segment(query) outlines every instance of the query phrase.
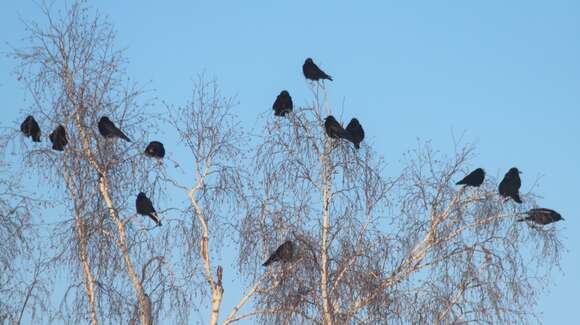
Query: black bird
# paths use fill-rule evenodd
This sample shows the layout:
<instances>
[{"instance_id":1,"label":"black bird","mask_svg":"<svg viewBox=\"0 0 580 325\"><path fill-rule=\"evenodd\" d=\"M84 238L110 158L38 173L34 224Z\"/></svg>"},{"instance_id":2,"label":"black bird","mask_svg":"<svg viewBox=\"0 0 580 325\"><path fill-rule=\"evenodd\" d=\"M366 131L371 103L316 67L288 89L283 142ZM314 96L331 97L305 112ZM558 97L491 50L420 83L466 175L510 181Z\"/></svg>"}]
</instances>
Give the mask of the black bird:
<instances>
[{"instance_id":1,"label":"black bird","mask_svg":"<svg viewBox=\"0 0 580 325\"><path fill-rule=\"evenodd\" d=\"M349 123L346 128L347 133L349 134L349 138L351 142L353 142L354 145L356 149L360 149L360 143L364 140L365 134L363 129L361 125L358 120L359 119L353 118Z\"/></svg>"},{"instance_id":2,"label":"black bird","mask_svg":"<svg viewBox=\"0 0 580 325\"><path fill-rule=\"evenodd\" d=\"M307 58L304 63L303 66L303 73L306 78L315 81L317 81L321 79L326 79L332 81L332 77L327 74L323 71L315 64L311 58Z\"/></svg>"},{"instance_id":3,"label":"black bird","mask_svg":"<svg viewBox=\"0 0 580 325\"><path fill-rule=\"evenodd\" d=\"M516 220L519 222L527 221L531 221L537 224L545 225L562 220L564 220L559 213L553 210L544 208L535 208L527 211L527 217Z\"/></svg>"},{"instance_id":4,"label":"black bird","mask_svg":"<svg viewBox=\"0 0 580 325\"><path fill-rule=\"evenodd\" d=\"M161 223L157 214L154 208L150 199L142 192L140 192L137 197L136 202L136 209L137 213L141 215L148 216L159 226L161 226Z\"/></svg>"},{"instance_id":5,"label":"black bird","mask_svg":"<svg viewBox=\"0 0 580 325\"><path fill-rule=\"evenodd\" d=\"M263 266L267 266L271 264L276 261L289 262L292 260L294 253L294 244L290 241L286 241L276 249L276 251L272 254L270 256L264 264L263 262Z\"/></svg>"},{"instance_id":6,"label":"black bird","mask_svg":"<svg viewBox=\"0 0 580 325\"><path fill-rule=\"evenodd\" d=\"M144 153L148 156L154 158L163 158L165 155L165 151L164 147L162 143L157 141L151 141L147 146Z\"/></svg>"},{"instance_id":7,"label":"black bird","mask_svg":"<svg viewBox=\"0 0 580 325\"><path fill-rule=\"evenodd\" d=\"M331 138L336 139L341 138L346 139L350 139L349 134L335 118L331 115L330 115L325 118L325 123L324 123L326 134Z\"/></svg>"},{"instance_id":8,"label":"black bird","mask_svg":"<svg viewBox=\"0 0 580 325\"><path fill-rule=\"evenodd\" d=\"M131 142L131 141L121 130L117 128L113 122L106 116L102 116L98 123L98 128L101 135L106 138L114 138L116 137L124 139L126 141Z\"/></svg>"},{"instance_id":9,"label":"black bird","mask_svg":"<svg viewBox=\"0 0 580 325\"><path fill-rule=\"evenodd\" d=\"M289 91L284 90L280 92L280 93L277 97L273 105L273 109L275 112L275 116L285 116L286 114L287 113L292 112L293 108L293 104L292 99L288 92Z\"/></svg>"},{"instance_id":10,"label":"black bird","mask_svg":"<svg viewBox=\"0 0 580 325\"><path fill-rule=\"evenodd\" d=\"M32 137L33 142L41 142L40 137L41 135L41 131L39 126L37 122L32 115L28 115L25 119L21 124L20 129L23 134L27 137Z\"/></svg>"},{"instance_id":11,"label":"black bird","mask_svg":"<svg viewBox=\"0 0 580 325\"><path fill-rule=\"evenodd\" d=\"M69 143L68 142L65 128L61 125L58 126L58 127L54 129L52 133L48 136L52 144L52 149L58 151L63 151L65 146Z\"/></svg>"},{"instance_id":12,"label":"black bird","mask_svg":"<svg viewBox=\"0 0 580 325\"><path fill-rule=\"evenodd\" d=\"M458 182L457 181L456 185L464 185L468 186L479 187L483 182L485 178L485 171L481 168L477 168Z\"/></svg>"},{"instance_id":13,"label":"black bird","mask_svg":"<svg viewBox=\"0 0 580 325\"><path fill-rule=\"evenodd\" d=\"M499 192L502 197L510 197L516 202L521 204L522 202L519 195L519 190L521 186L521 180L519 176L521 172L515 167L509 170L505 175L503 179L499 185Z\"/></svg>"}]
</instances>

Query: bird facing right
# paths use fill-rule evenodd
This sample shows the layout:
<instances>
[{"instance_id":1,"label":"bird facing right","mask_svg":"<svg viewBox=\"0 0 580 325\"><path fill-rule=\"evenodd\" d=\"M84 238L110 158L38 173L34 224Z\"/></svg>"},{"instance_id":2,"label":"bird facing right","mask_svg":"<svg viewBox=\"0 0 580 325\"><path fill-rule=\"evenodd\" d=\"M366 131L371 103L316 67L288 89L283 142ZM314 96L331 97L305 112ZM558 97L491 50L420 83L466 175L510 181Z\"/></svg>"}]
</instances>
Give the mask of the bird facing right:
<instances>
[{"instance_id":1,"label":"bird facing right","mask_svg":"<svg viewBox=\"0 0 580 325\"><path fill-rule=\"evenodd\" d=\"M137 213L141 215L148 216L159 226L161 226L161 223L159 218L152 204L151 200L147 197L145 193L141 192L140 192L137 197L136 202L136 209Z\"/></svg>"},{"instance_id":2,"label":"bird facing right","mask_svg":"<svg viewBox=\"0 0 580 325\"><path fill-rule=\"evenodd\" d=\"M294 253L294 245L292 241L286 241L276 249L276 251L272 254L270 256L264 264L263 262L263 266L267 266L273 263L274 262L280 261L286 263L291 261L293 257Z\"/></svg>"},{"instance_id":3,"label":"bird facing right","mask_svg":"<svg viewBox=\"0 0 580 325\"><path fill-rule=\"evenodd\" d=\"M521 180L519 176L520 172L517 168L513 167L507 172L502 180L499 185L499 192L502 197L510 197L516 202L521 204L522 201L519 195L519 190L521 186Z\"/></svg>"},{"instance_id":4,"label":"bird facing right","mask_svg":"<svg viewBox=\"0 0 580 325\"><path fill-rule=\"evenodd\" d=\"M477 168L458 182L457 181L456 185L463 185L468 186L479 187L483 182L485 178L485 171L481 168Z\"/></svg>"},{"instance_id":5,"label":"bird facing right","mask_svg":"<svg viewBox=\"0 0 580 325\"><path fill-rule=\"evenodd\" d=\"M331 76L327 74L323 71L315 64L311 58L307 58L304 63L303 66L303 73L305 77L306 78L310 80L317 81L321 79L326 79L331 81L333 80Z\"/></svg>"}]
</instances>

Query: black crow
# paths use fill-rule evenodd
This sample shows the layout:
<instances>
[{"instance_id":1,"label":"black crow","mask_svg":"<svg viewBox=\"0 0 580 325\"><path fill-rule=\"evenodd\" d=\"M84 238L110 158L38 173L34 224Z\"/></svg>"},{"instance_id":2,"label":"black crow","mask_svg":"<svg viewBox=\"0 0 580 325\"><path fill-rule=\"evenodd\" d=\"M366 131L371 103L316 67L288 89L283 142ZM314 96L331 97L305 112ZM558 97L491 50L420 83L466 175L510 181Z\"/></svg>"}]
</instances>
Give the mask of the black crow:
<instances>
[{"instance_id":1,"label":"black crow","mask_svg":"<svg viewBox=\"0 0 580 325\"><path fill-rule=\"evenodd\" d=\"M293 108L293 104L292 99L288 92L289 91L284 90L280 92L280 93L277 97L273 105L273 109L275 112L275 116L285 116L286 114L287 113L292 112Z\"/></svg>"},{"instance_id":2,"label":"black crow","mask_svg":"<svg viewBox=\"0 0 580 325\"><path fill-rule=\"evenodd\" d=\"M49 136L49 138L52 144L52 149L58 151L63 151L65 146L69 143L68 142L65 128L61 125L57 126Z\"/></svg>"},{"instance_id":3,"label":"black crow","mask_svg":"<svg viewBox=\"0 0 580 325\"><path fill-rule=\"evenodd\" d=\"M363 129L361 125L358 120L359 119L353 118L349 123L346 128L347 133L348 131L350 141L354 144L355 148L358 149L360 148L360 143L364 140L365 134Z\"/></svg>"},{"instance_id":4,"label":"black crow","mask_svg":"<svg viewBox=\"0 0 580 325\"><path fill-rule=\"evenodd\" d=\"M34 117L30 115L25 118L25 120L21 123L20 128L21 132L27 137L32 137L33 142L40 142L41 131L39 126L37 122L34 118Z\"/></svg>"},{"instance_id":5,"label":"black crow","mask_svg":"<svg viewBox=\"0 0 580 325\"><path fill-rule=\"evenodd\" d=\"M519 195L519 190L521 186L521 181L519 175L521 173L518 169L514 167L509 170L505 175L503 179L499 185L499 192L502 197L510 197L516 202L521 204L522 202Z\"/></svg>"},{"instance_id":6,"label":"black crow","mask_svg":"<svg viewBox=\"0 0 580 325\"><path fill-rule=\"evenodd\" d=\"M98 128L101 135L106 138L114 138L116 137L121 138L129 142L131 142L131 141L121 130L117 128L113 122L106 116L102 116L98 123Z\"/></svg>"},{"instance_id":7,"label":"black crow","mask_svg":"<svg viewBox=\"0 0 580 325\"><path fill-rule=\"evenodd\" d=\"M527 211L527 217L517 220L518 222L527 221L531 221L537 224L544 225L559 221L564 220L559 213L553 210L544 208L535 208Z\"/></svg>"},{"instance_id":8,"label":"black crow","mask_svg":"<svg viewBox=\"0 0 580 325\"><path fill-rule=\"evenodd\" d=\"M154 208L150 199L142 192L140 192L137 197L136 202L136 209L137 213L141 215L148 216L159 226L161 226L161 223L157 214Z\"/></svg>"},{"instance_id":9,"label":"black crow","mask_svg":"<svg viewBox=\"0 0 580 325\"><path fill-rule=\"evenodd\" d=\"M326 79L332 81L332 77L327 74L323 71L315 64L311 58L307 58L304 63L303 66L303 73L306 78L315 81L317 81L321 79Z\"/></svg>"},{"instance_id":10,"label":"black crow","mask_svg":"<svg viewBox=\"0 0 580 325\"><path fill-rule=\"evenodd\" d=\"M456 185L464 185L468 186L479 187L483 182L485 178L485 171L481 168L477 168L458 182L457 181Z\"/></svg>"},{"instance_id":11,"label":"black crow","mask_svg":"<svg viewBox=\"0 0 580 325\"><path fill-rule=\"evenodd\" d=\"M144 153L148 156L154 158L163 158L165 155L165 151L164 147L162 143L157 141L151 141L147 146Z\"/></svg>"},{"instance_id":12,"label":"black crow","mask_svg":"<svg viewBox=\"0 0 580 325\"><path fill-rule=\"evenodd\" d=\"M330 115L325 118L325 123L324 123L326 134L331 138L336 139L341 138L349 140L349 134L336 119L331 115Z\"/></svg>"},{"instance_id":13,"label":"black crow","mask_svg":"<svg viewBox=\"0 0 580 325\"><path fill-rule=\"evenodd\" d=\"M294 253L294 246L292 242L290 241L286 241L286 242L279 246L274 253L270 255L270 256L267 260L263 265L263 266L267 266L276 261L289 262L292 260Z\"/></svg>"}]
</instances>

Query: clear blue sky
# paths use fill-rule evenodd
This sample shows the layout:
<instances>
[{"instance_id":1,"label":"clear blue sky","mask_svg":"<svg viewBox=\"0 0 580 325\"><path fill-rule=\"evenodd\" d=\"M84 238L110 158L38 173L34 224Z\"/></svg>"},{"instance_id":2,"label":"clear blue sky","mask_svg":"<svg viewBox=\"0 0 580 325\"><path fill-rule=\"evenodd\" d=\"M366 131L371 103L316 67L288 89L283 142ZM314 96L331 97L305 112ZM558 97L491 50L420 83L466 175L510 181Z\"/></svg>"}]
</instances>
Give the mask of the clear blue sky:
<instances>
[{"instance_id":1,"label":"clear blue sky","mask_svg":"<svg viewBox=\"0 0 580 325\"><path fill-rule=\"evenodd\" d=\"M281 89L288 89L297 105L309 103L309 92L300 71L305 57L311 57L336 80L329 84L333 112L344 112L343 121L355 115L363 123L369 142L390 161L397 162L403 152L414 147L417 139L431 139L436 148L448 153L453 151L453 132L478 145L474 167L483 167L494 176L501 176L510 167L517 166L524 172L523 191L529 189L532 181L541 176L539 191L542 205L559 210L567 220L560 224L562 238L569 251L563 254L562 273L554 273L554 282L539 304L545 324L570 324L578 321L578 294L580 290L580 238L575 230L580 229L579 191L580 173L580 1L436 1L406 2L382 1L364 2L342 1L169 1L130 1L100 0L93 3L111 20L118 32L118 47L126 47L131 77L154 88L158 97L169 103L182 104L189 98L192 81L199 72L217 77L225 94L237 95L245 122L251 127L257 114L270 111L275 96ZM0 51L7 52L5 42L18 46L25 33L19 18L37 19L40 11L32 1L3 1L0 8ZM0 61L0 95L3 127L20 118L19 110L24 107L25 92L11 74L15 62L3 57ZM233 290L226 288L225 307L230 307Z\"/></svg>"}]
</instances>

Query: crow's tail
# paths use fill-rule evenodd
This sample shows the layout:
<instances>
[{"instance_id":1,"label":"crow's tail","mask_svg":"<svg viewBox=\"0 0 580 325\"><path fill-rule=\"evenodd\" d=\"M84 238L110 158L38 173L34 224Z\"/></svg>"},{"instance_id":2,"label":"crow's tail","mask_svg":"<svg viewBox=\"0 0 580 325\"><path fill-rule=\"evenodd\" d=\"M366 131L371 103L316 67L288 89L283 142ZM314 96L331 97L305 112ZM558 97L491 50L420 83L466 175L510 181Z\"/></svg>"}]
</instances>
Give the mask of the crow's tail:
<instances>
[{"instance_id":1,"label":"crow's tail","mask_svg":"<svg viewBox=\"0 0 580 325\"><path fill-rule=\"evenodd\" d=\"M160 220L156 212L151 212L149 215L150 218L159 226L161 226L162 225Z\"/></svg>"},{"instance_id":2,"label":"crow's tail","mask_svg":"<svg viewBox=\"0 0 580 325\"><path fill-rule=\"evenodd\" d=\"M127 137L124 133L120 131L119 134L119 136L123 139L128 142L131 142L130 138Z\"/></svg>"},{"instance_id":3,"label":"crow's tail","mask_svg":"<svg viewBox=\"0 0 580 325\"><path fill-rule=\"evenodd\" d=\"M270 257L269 257L267 261L261 265L265 267L270 265L274 260L272 256Z\"/></svg>"}]
</instances>

